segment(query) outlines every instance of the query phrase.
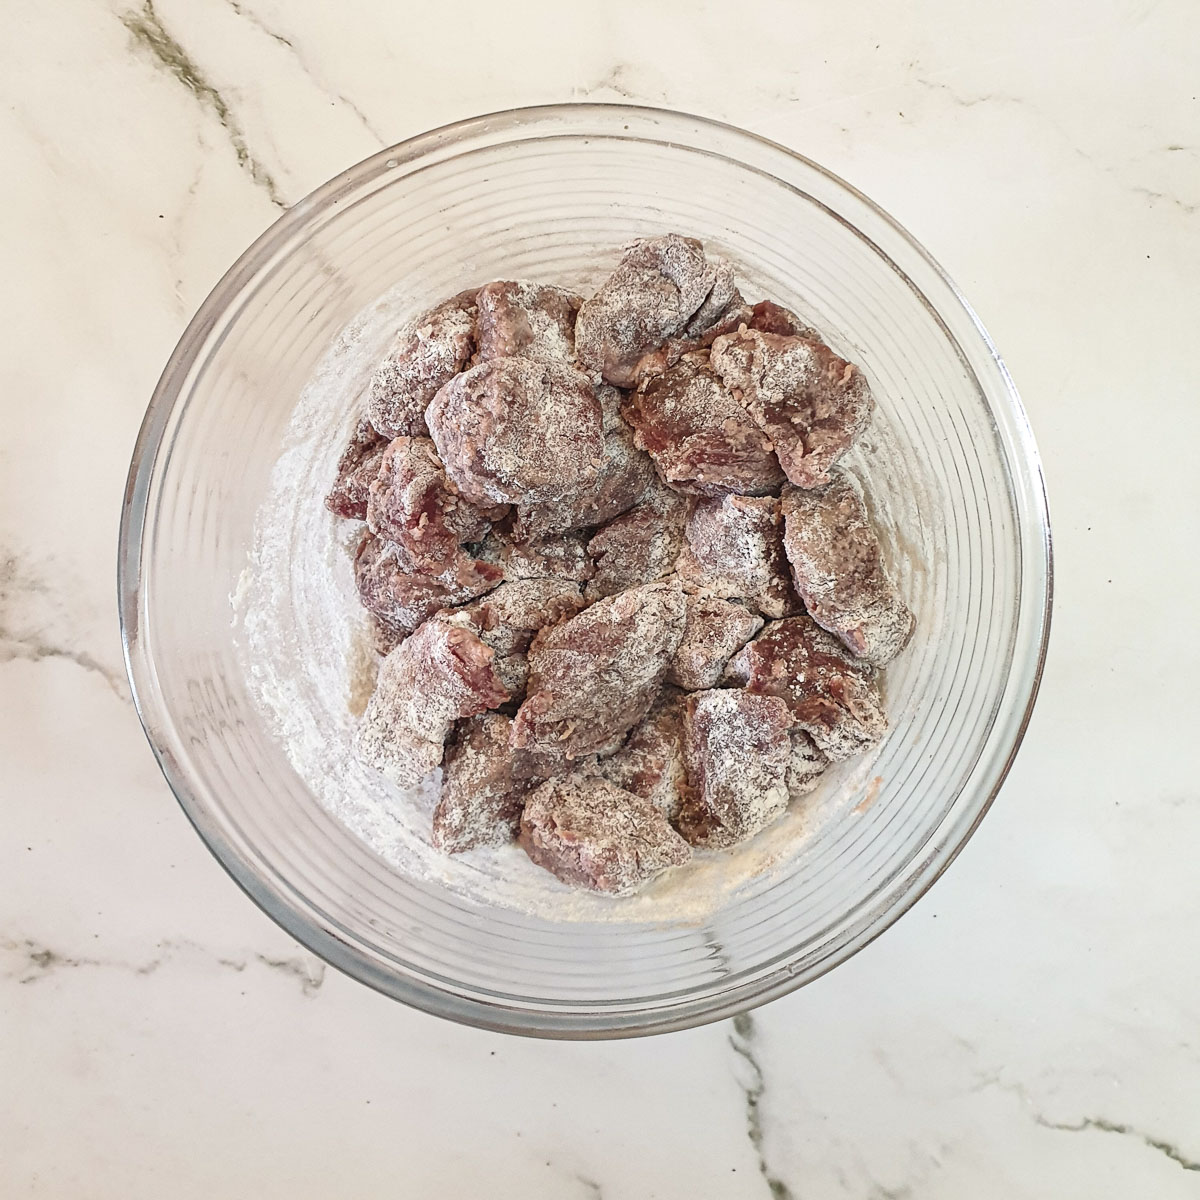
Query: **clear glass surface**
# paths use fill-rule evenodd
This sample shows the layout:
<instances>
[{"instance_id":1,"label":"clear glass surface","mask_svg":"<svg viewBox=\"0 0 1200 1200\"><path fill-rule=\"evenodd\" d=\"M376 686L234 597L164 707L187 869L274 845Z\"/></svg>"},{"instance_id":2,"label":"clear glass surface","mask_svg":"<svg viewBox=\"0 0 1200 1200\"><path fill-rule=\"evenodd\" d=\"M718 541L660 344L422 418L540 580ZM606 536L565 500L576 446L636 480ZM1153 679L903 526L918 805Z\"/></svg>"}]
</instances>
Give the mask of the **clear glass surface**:
<instances>
[{"instance_id":1,"label":"clear glass surface","mask_svg":"<svg viewBox=\"0 0 1200 1200\"><path fill-rule=\"evenodd\" d=\"M1014 757L1036 695L1049 627L1052 551L1037 451L1010 377L966 301L924 250L868 199L802 156L736 129L682 114L627 106L566 105L483 116L419 136L347 170L284 214L231 268L188 327L153 396L133 457L120 535L119 596L128 668L141 720L171 788L213 853L258 904L303 944L343 971L407 1003L460 1021L513 1032L562 1037L630 1036L679 1028L725 1017L796 988L841 962L895 921L945 869L988 809ZM696 236L734 261L751 297L769 296L802 311L872 380L879 414L854 463L877 497L897 576L919 619L912 646L888 671L886 693L893 726L859 802L818 826L781 868L750 880L701 923L561 921L481 904L391 868L317 802L256 705L234 647L230 608L297 401L344 328L398 284L431 301L490 278L594 281L597 252L668 228ZM329 417L332 442L347 428L345 412Z\"/></svg>"}]
</instances>

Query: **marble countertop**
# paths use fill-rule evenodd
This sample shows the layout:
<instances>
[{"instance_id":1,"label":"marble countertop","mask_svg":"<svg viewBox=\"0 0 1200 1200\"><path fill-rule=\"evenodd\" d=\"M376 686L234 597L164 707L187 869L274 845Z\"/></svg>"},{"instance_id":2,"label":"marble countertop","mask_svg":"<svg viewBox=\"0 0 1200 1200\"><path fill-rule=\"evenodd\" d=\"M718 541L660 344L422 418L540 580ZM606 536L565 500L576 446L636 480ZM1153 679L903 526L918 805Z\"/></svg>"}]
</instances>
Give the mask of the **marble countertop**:
<instances>
[{"instance_id":1,"label":"marble countertop","mask_svg":"<svg viewBox=\"0 0 1200 1200\"><path fill-rule=\"evenodd\" d=\"M0 1120L0 1196L109 1200L372 1196L922 1200L1200 1198L1200 793L1197 789L1198 639L1186 633L1200 608L1200 366L1200 9L1191 0L916 4L643 4L409 5L370 0L59 0L11 7L0 47L0 263ZM124 684L114 603L115 537L128 458L148 395L187 319L228 264L281 210L347 164L430 126L494 108L574 98L663 104L731 121L800 149L869 193L925 243L966 292L1006 357L1028 408L1046 463L1057 546L1057 609L1041 703L1002 797L949 874L894 929L828 977L737 1022L632 1043L552 1044L492 1036L409 1011L326 968L285 936L231 884L176 807L143 740Z\"/></svg>"}]
</instances>

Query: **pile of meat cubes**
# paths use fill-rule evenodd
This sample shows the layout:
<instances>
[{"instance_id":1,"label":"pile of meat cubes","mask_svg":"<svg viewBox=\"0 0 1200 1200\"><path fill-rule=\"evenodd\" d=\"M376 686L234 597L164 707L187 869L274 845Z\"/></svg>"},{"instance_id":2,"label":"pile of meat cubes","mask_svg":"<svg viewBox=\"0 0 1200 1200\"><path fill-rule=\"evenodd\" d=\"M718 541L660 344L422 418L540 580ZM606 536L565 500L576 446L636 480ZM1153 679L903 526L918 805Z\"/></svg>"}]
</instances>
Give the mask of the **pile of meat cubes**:
<instances>
[{"instance_id":1,"label":"pile of meat cubes","mask_svg":"<svg viewBox=\"0 0 1200 1200\"><path fill-rule=\"evenodd\" d=\"M357 753L396 784L410 786L442 767L431 837L448 854L518 839L531 860L570 884L625 895L702 849L719 851L756 835L817 784L827 765L871 750L886 733L877 672L906 645L914 619L887 574L859 487L835 466L871 419L873 399L865 377L794 314L768 300L751 305L741 297L731 269L692 239L672 234L635 243L591 300L543 283L497 281L448 299L403 329L371 382L366 415L341 459L328 506L337 516L365 523L354 574L383 662L358 735Z\"/></svg>"}]
</instances>

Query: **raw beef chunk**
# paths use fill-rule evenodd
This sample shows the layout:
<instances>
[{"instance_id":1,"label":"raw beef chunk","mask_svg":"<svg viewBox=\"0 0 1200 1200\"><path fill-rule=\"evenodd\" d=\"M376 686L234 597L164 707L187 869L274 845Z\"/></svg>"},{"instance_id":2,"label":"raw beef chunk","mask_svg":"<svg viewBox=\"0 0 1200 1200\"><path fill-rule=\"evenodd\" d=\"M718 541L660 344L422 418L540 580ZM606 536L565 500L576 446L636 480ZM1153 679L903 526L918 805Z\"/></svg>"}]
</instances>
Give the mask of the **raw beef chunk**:
<instances>
[{"instance_id":1,"label":"raw beef chunk","mask_svg":"<svg viewBox=\"0 0 1200 1200\"><path fill-rule=\"evenodd\" d=\"M622 395L614 388L602 386L597 390L602 409L603 451L594 482L580 489L567 502L522 506L518 511L517 532L526 536L550 534L604 524L639 502L656 477L653 460L636 446L633 431L617 411Z\"/></svg>"},{"instance_id":2,"label":"raw beef chunk","mask_svg":"<svg viewBox=\"0 0 1200 1200\"><path fill-rule=\"evenodd\" d=\"M505 582L463 610L477 625L484 640L502 656L527 650L535 634L544 627L554 625L577 614L585 605L577 584L560 579L526 579Z\"/></svg>"},{"instance_id":3,"label":"raw beef chunk","mask_svg":"<svg viewBox=\"0 0 1200 1200\"><path fill-rule=\"evenodd\" d=\"M763 626L763 620L742 605L718 597L702 595L687 595L684 634L666 675L666 682L691 691L710 689L718 685L730 658L748 642Z\"/></svg>"},{"instance_id":4,"label":"raw beef chunk","mask_svg":"<svg viewBox=\"0 0 1200 1200\"><path fill-rule=\"evenodd\" d=\"M431 439L403 437L391 441L383 455L375 481L370 484L367 512L368 528L378 536L402 546L417 571L434 575L446 570L458 556L460 544L483 540L491 524L479 510L459 496L449 482Z\"/></svg>"},{"instance_id":5,"label":"raw beef chunk","mask_svg":"<svg viewBox=\"0 0 1200 1200\"><path fill-rule=\"evenodd\" d=\"M792 721L784 701L739 690L714 690L691 694L686 704L684 747L688 783L676 826L691 844L711 848L727 847L753 836L783 813L788 803L787 771L791 750L789 731Z\"/></svg>"},{"instance_id":6,"label":"raw beef chunk","mask_svg":"<svg viewBox=\"0 0 1200 1200\"><path fill-rule=\"evenodd\" d=\"M497 543L498 561L503 565L506 577L511 580L553 578L583 583L595 574L595 566L587 550L587 536L579 531L519 539L515 532L498 535Z\"/></svg>"},{"instance_id":7,"label":"raw beef chunk","mask_svg":"<svg viewBox=\"0 0 1200 1200\"><path fill-rule=\"evenodd\" d=\"M666 581L635 588L597 602L577 616L538 634L529 651L530 676L527 697L517 714L513 739L515 747L560 752L572 759L616 749L627 732L648 712L681 638L684 625L684 599L677 584Z\"/></svg>"},{"instance_id":8,"label":"raw beef chunk","mask_svg":"<svg viewBox=\"0 0 1200 1200\"><path fill-rule=\"evenodd\" d=\"M575 504L570 518L573 528L602 524L627 511L640 501L656 478L652 459L636 446L634 432L623 422L621 429L605 433L602 459L595 485L580 496Z\"/></svg>"},{"instance_id":9,"label":"raw beef chunk","mask_svg":"<svg viewBox=\"0 0 1200 1200\"><path fill-rule=\"evenodd\" d=\"M772 334L748 328L714 340L710 365L725 387L732 390L773 445L778 461L791 483L804 488L820 487L828 481L828 470L846 452L870 420L874 404L870 390L859 368L835 355L823 342L804 337Z\"/></svg>"},{"instance_id":10,"label":"raw beef chunk","mask_svg":"<svg viewBox=\"0 0 1200 1200\"><path fill-rule=\"evenodd\" d=\"M514 779L509 738L511 719L489 711L460 722L456 736L446 752L441 793L433 815L433 839L435 846L452 854L479 846L498 845L514 840L518 830L524 798L531 785L529 781Z\"/></svg>"},{"instance_id":11,"label":"raw beef chunk","mask_svg":"<svg viewBox=\"0 0 1200 1200\"><path fill-rule=\"evenodd\" d=\"M400 786L412 786L442 762L445 740L456 719L477 715L508 700L492 669L493 650L482 642L461 619L437 617L426 622L381 663L377 685L358 730L357 745L359 757Z\"/></svg>"},{"instance_id":12,"label":"raw beef chunk","mask_svg":"<svg viewBox=\"0 0 1200 1200\"><path fill-rule=\"evenodd\" d=\"M792 728L791 733L791 751L787 771L787 785L790 800L795 800L813 791L817 786L820 778L828 765L828 759L816 746L809 735L799 728Z\"/></svg>"},{"instance_id":13,"label":"raw beef chunk","mask_svg":"<svg viewBox=\"0 0 1200 1200\"><path fill-rule=\"evenodd\" d=\"M811 736L816 745L830 761L840 761L873 748L883 739L887 725L873 671L869 664L852 656L842 644L805 615L770 623L758 637L735 656L726 675L729 681L744 683L749 692L785 699L796 724Z\"/></svg>"},{"instance_id":14,"label":"raw beef chunk","mask_svg":"<svg viewBox=\"0 0 1200 1200\"><path fill-rule=\"evenodd\" d=\"M699 241L670 234L637 242L628 249L617 268L592 299L583 303L576 324L576 349L581 365L612 384L623 387L634 386L646 371L662 368L664 347L672 340L696 341L741 302L730 267L722 263L709 264Z\"/></svg>"},{"instance_id":15,"label":"raw beef chunk","mask_svg":"<svg viewBox=\"0 0 1200 1200\"><path fill-rule=\"evenodd\" d=\"M829 484L816 493L786 488L782 502L785 525L784 548L792 568L793 581L812 619L841 639L853 653L882 668L902 650L912 632L914 619L884 567L879 540L869 520L863 500L847 478L835 471Z\"/></svg>"},{"instance_id":16,"label":"raw beef chunk","mask_svg":"<svg viewBox=\"0 0 1200 1200\"><path fill-rule=\"evenodd\" d=\"M362 420L357 426L351 440L339 459L334 486L326 498L326 507L337 516L349 519L365 520L367 515L368 491L370 485L376 477L387 441L374 430L368 421Z\"/></svg>"},{"instance_id":17,"label":"raw beef chunk","mask_svg":"<svg viewBox=\"0 0 1200 1200\"><path fill-rule=\"evenodd\" d=\"M631 731L623 746L612 755L598 760L595 771L616 786L651 801L672 820L676 816L681 802L681 790L685 781L683 751L683 716L686 695L673 687L664 687L649 712Z\"/></svg>"},{"instance_id":18,"label":"raw beef chunk","mask_svg":"<svg viewBox=\"0 0 1200 1200\"><path fill-rule=\"evenodd\" d=\"M588 600L595 600L664 577L673 571L684 543L684 530L689 502L683 497L660 484L651 488L639 504L601 528L588 543L588 551L596 565L595 574L585 587Z\"/></svg>"},{"instance_id":19,"label":"raw beef chunk","mask_svg":"<svg viewBox=\"0 0 1200 1200\"><path fill-rule=\"evenodd\" d=\"M581 298L556 286L522 282L500 281L487 284L476 294L478 362L510 356L570 364L574 361L574 325Z\"/></svg>"},{"instance_id":20,"label":"raw beef chunk","mask_svg":"<svg viewBox=\"0 0 1200 1200\"><path fill-rule=\"evenodd\" d=\"M819 333L804 322L794 312L768 300L764 300L754 305L747 327L766 333L781 335L799 336L821 341Z\"/></svg>"},{"instance_id":21,"label":"raw beef chunk","mask_svg":"<svg viewBox=\"0 0 1200 1200\"><path fill-rule=\"evenodd\" d=\"M461 494L478 505L513 503L532 505L569 502L596 482L603 452L602 412L595 391L585 376L570 366L521 358L501 358L480 364L455 377L435 396L426 413L429 429L448 474Z\"/></svg>"},{"instance_id":22,"label":"raw beef chunk","mask_svg":"<svg viewBox=\"0 0 1200 1200\"><path fill-rule=\"evenodd\" d=\"M746 598L767 617L778 618L802 609L791 583L782 543L782 526L779 501L772 497L731 496L697 502L688 520L686 530L688 546L679 559L679 573L687 589L725 598Z\"/></svg>"},{"instance_id":23,"label":"raw beef chunk","mask_svg":"<svg viewBox=\"0 0 1200 1200\"><path fill-rule=\"evenodd\" d=\"M543 783L528 795L521 821L520 842L532 860L566 883L613 895L625 895L637 890L667 868L684 864L691 855L688 847L652 802L620 789L602 779L575 774Z\"/></svg>"},{"instance_id":24,"label":"raw beef chunk","mask_svg":"<svg viewBox=\"0 0 1200 1200\"><path fill-rule=\"evenodd\" d=\"M421 436L427 433L424 416L426 408L439 389L466 366L475 348L475 294L472 290L453 297L413 321L399 333L391 350L372 378L368 395L367 416L376 430L389 439L401 436Z\"/></svg>"},{"instance_id":25,"label":"raw beef chunk","mask_svg":"<svg viewBox=\"0 0 1200 1200\"><path fill-rule=\"evenodd\" d=\"M444 571L436 575L424 575L402 547L367 534L360 545L354 564L355 577L361 602L367 610L396 630L410 632L439 610L470 601L496 587L503 579L502 568L459 553Z\"/></svg>"},{"instance_id":26,"label":"raw beef chunk","mask_svg":"<svg viewBox=\"0 0 1200 1200\"><path fill-rule=\"evenodd\" d=\"M713 496L734 493L761 495L776 489L785 479L769 438L711 368L707 351L685 355L673 368L650 379L627 400L622 413L634 428L636 445L651 455L663 480L680 491Z\"/></svg>"},{"instance_id":27,"label":"raw beef chunk","mask_svg":"<svg viewBox=\"0 0 1200 1200\"><path fill-rule=\"evenodd\" d=\"M514 708L524 700L529 676L527 649L538 630L573 616L585 606L578 584L558 579L530 579L505 582L481 599L459 611L469 615L483 641L497 651L493 669L509 694Z\"/></svg>"}]
</instances>

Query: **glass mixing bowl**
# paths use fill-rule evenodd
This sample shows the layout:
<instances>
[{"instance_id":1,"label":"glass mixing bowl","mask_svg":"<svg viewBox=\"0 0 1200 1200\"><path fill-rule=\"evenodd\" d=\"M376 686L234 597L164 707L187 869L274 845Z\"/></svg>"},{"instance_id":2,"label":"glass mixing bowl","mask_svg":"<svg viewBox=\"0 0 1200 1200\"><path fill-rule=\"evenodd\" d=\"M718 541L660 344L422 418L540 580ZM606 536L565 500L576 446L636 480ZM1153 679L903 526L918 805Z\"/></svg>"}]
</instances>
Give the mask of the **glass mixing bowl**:
<instances>
[{"instance_id":1,"label":"glass mixing bowl","mask_svg":"<svg viewBox=\"0 0 1200 1200\"><path fill-rule=\"evenodd\" d=\"M381 991L430 1012L497 1030L560 1037L628 1036L680 1028L729 1016L806 983L848 957L894 922L942 873L981 820L1005 777L1028 721L1042 667L1050 617L1051 548L1043 484L1032 434L1006 369L967 303L922 247L866 198L804 157L741 130L682 114L628 106L566 105L481 116L416 137L342 173L283 215L233 266L189 325L153 396L134 453L120 532L119 596L128 671L144 728L171 788L220 863L268 914L321 958ZM696 236L736 265L746 294L796 307L869 376L879 405L874 425L851 463L870 488L900 584L919 617L914 641L885 677L892 730L880 753L777 862L716 897L700 919L659 919L643 904L629 921L562 919L487 903L390 865L321 805L265 711L238 641L235 607L276 466L297 436L294 413L336 346L355 342L401 283L410 309L495 277L594 285L624 242L668 229ZM331 471L363 381L351 372L318 435ZM284 611L305 618L304 581L328 568L323 559L279 579ZM319 507L328 474L296 501L308 511Z\"/></svg>"}]
</instances>

